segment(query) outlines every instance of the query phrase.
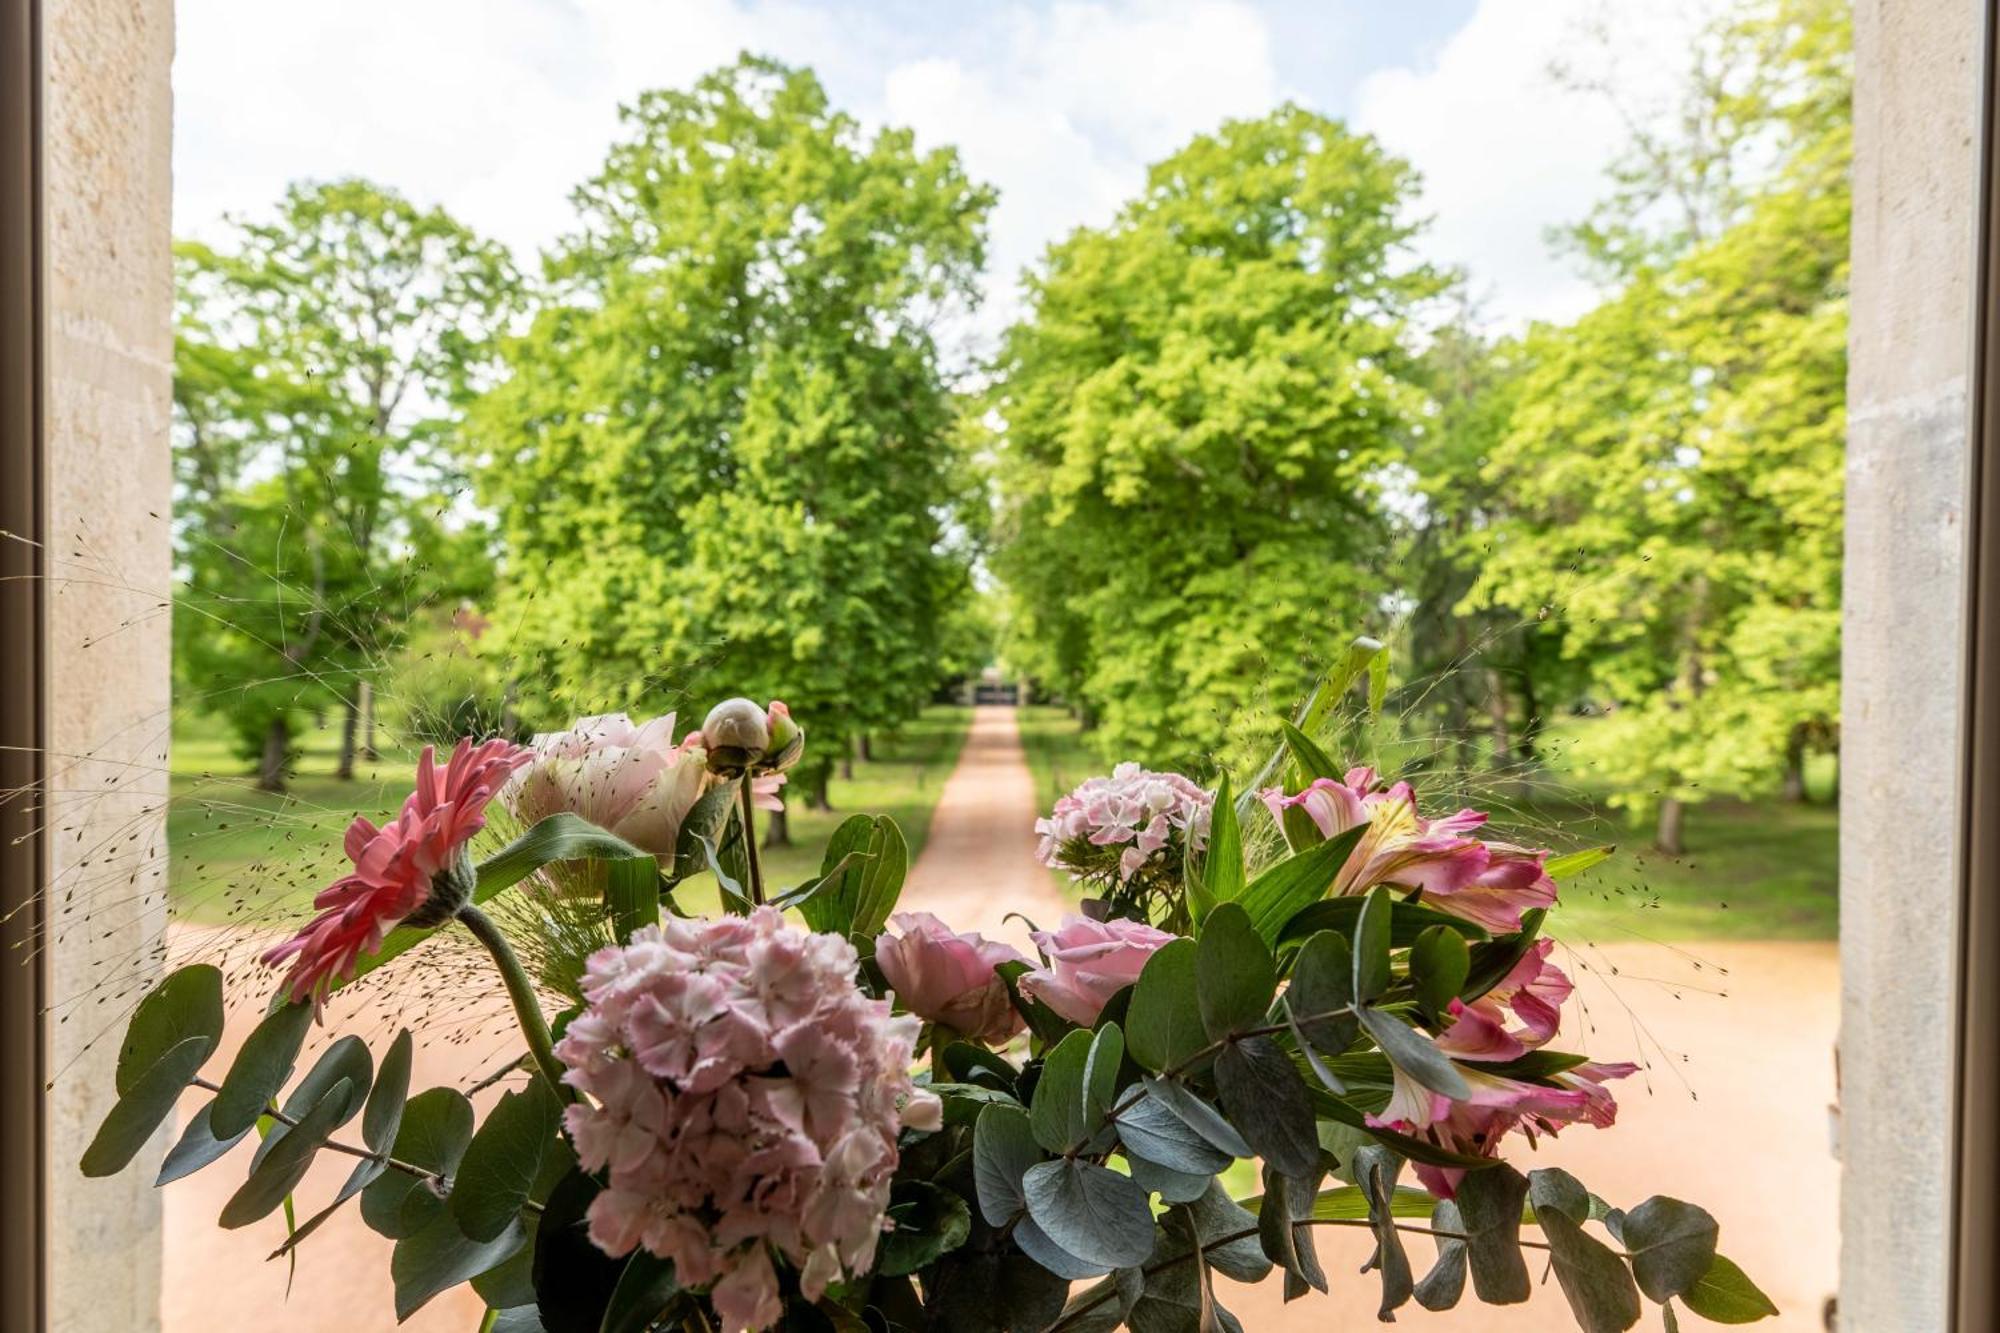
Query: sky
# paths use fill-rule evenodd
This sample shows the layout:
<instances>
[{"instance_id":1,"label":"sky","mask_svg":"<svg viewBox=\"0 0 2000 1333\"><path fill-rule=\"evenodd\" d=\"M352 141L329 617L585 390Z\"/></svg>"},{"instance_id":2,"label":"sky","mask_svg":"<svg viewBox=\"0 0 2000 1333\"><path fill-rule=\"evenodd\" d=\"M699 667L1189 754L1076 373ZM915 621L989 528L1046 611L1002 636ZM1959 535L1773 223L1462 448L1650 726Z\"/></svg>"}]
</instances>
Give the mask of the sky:
<instances>
[{"instance_id":1,"label":"sky","mask_svg":"<svg viewBox=\"0 0 2000 1333\"><path fill-rule=\"evenodd\" d=\"M746 49L815 68L837 104L868 125L909 125L922 146L957 145L971 174L998 187L979 338L1018 311L1018 273L1078 225L1103 225L1143 183L1145 167L1228 117L1258 115L1289 99L1345 120L1413 163L1422 175L1423 257L1465 270L1482 319L1499 329L1576 316L1593 303L1592 288L1546 241L1547 228L1580 219L1604 190L1603 171L1625 138L1617 106L1552 79L1553 60L1608 67L1642 113L1670 91L1686 19L1645 0L633 0L178 0L174 218L178 235L220 238L225 216L264 213L290 180L361 174L449 211L528 261L570 224L569 189L593 172L617 131L617 106L647 87L681 86Z\"/></svg>"}]
</instances>

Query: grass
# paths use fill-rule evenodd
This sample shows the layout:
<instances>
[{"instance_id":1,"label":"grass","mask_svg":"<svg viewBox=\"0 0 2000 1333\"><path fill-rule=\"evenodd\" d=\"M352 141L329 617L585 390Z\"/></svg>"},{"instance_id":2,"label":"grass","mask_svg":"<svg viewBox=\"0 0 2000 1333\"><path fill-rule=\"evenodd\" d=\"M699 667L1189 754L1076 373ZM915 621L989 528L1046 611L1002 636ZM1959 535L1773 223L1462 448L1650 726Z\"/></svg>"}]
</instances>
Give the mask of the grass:
<instances>
[{"instance_id":1,"label":"grass","mask_svg":"<svg viewBox=\"0 0 2000 1333\"><path fill-rule=\"evenodd\" d=\"M341 833L357 812L382 822L411 790L414 754L385 751L379 760L362 764L351 782L334 778L339 732L316 728L304 737L297 772L285 796L259 792L219 726L206 719L183 719L177 724L172 755L172 804L169 816L170 904L176 918L201 922L274 924L303 916L314 893L342 872ZM775 887L789 887L816 873L825 844L842 819L857 812L890 814L904 831L913 861L927 836L931 812L962 745L970 719L969 708L941 706L927 709L898 733L875 739L872 760L856 762L851 780L836 774L828 791L833 811L807 811L796 789L788 793L792 845L765 854L766 879ZM692 911L713 906L715 892L704 876L684 888L683 901Z\"/></svg>"},{"instance_id":2,"label":"grass","mask_svg":"<svg viewBox=\"0 0 2000 1333\"><path fill-rule=\"evenodd\" d=\"M1651 828L1637 826L1608 804L1606 791L1583 789L1525 800L1511 792L1493 822L1519 840L1568 848L1615 843L1621 851L1602 866L1565 884L1560 907L1550 920L1553 933L1576 941L1764 939L1832 940L1837 934L1837 812L1831 799L1832 767L1824 762L1808 771L1813 804L1714 799L1689 809L1685 831L1689 854L1675 859L1650 850ZM1064 710L1046 705L1022 709L1021 730L1039 801L1045 807L1080 780L1107 768ZM1555 776L1565 787L1574 780L1564 773Z\"/></svg>"}]
</instances>

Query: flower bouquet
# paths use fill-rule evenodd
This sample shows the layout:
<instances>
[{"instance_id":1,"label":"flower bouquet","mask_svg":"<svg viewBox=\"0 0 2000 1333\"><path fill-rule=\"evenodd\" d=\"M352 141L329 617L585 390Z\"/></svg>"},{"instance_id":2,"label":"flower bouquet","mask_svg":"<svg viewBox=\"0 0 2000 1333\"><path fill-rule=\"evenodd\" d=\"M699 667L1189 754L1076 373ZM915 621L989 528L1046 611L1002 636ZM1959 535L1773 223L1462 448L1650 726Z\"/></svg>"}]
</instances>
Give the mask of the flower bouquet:
<instances>
[{"instance_id":1,"label":"flower bouquet","mask_svg":"<svg viewBox=\"0 0 2000 1333\"><path fill-rule=\"evenodd\" d=\"M1544 1253L1582 1329L1631 1328L1645 1300L1733 1323L1777 1312L1717 1247L1718 1223L1698 1206L1659 1196L1616 1208L1560 1169L1519 1172L1502 1153L1578 1124L1611 1125L1618 1066L1555 1048L1569 986L1540 930L1563 877L1606 853L1555 856L1488 837L1479 812L1426 815L1409 786L1329 761L1307 708L1244 796L1126 764L1066 796L1040 827L1040 855L1091 889L1080 913L1032 932L1039 960L897 906L908 853L892 820L855 815L836 831L819 876L782 891L764 883L753 826L806 741L782 705L730 700L677 743L671 719L589 718L531 745L462 741L442 765L426 750L413 793L390 824L355 819L344 844L354 868L317 897L318 917L264 959L287 970L270 1008L225 1070L208 1068L223 1036L223 977L206 964L175 970L136 1008L118 1057L117 1102L81 1161L91 1176L124 1170L192 1085L209 1094L164 1160L162 1184L211 1164L253 1131L262 1142L219 1221L236 1228L285 1210L288 1252L344 1206L391 1240L396 1319L466 1281L489 1307L483 1328L511 1333L638 1333L642 1330L1227 1330L1242 1326L1218 1301L1213 1273L1251 1282L1279 1270L1287 1301L1329 1288L1314 1238L1329 1226L1367 1233L1385 1321L1402 1307L1525 1301L1534 1281L1525 1251ZM484 1111L452 1086L411 1092L412 1033L403 1030L377 1058L349 1034L293 1079L303 1042L331 996L441 930L464 929L490 956L522 1032L513 1081ZM332 1151L355 1163L331 1199L294 1199L311 1162ZM525 830L477 860L472 843L497 803ZM708 919L683 914L687 880L708 873L725 909ZM1318 711L1349 682L1323 682Z\"/></svg>"}]
</instances>

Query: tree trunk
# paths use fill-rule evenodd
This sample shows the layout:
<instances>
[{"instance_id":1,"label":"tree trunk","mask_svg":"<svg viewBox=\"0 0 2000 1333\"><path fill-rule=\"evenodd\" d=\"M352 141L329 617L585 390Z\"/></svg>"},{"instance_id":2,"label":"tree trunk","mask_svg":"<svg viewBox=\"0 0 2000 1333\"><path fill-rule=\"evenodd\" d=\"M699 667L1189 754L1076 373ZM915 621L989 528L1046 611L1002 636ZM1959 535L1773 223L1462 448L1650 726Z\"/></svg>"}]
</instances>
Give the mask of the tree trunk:
<instances>
[{"instance_id":1,"label":"tree trunk","mask_svg":"<svg viewBox=\"0 0 2000 1333\"><path fill-rule=\"evenodd\" d=\"M344 700L341 741L336 776L339 780L350 781L354 779L360 716L360 702L357 695L351 695Z\"/></svg>"},{"instance_id":2,"label":"tree trunk","mask_svg":"<svg viewBox=\"0 0 2000 1333\"><path fill-rule=\"evenodd\" d=\"M372 762L380 758L376 743L376 721L374 689L371 682L364 680L358 684L359 703L362 725L361 758Z\"/></svg>"},{"instance_id":3,"label":"tree trunk","mask_svg":"<svg viewBox=\"0 0 2000 1333\"><path fill-rule=\"evenodd\" d=\"M829 784L832 771L832 763L823 763L814 766L809 776L808 808L820 811L830 812L833 808L830 803Z\"/></svg>"},{"instance_id":4,"label":"tree trunk","mask_svg":"<svg viewBox=\"0 0 2000 1333\"><path fill-rule=\"evenodd\" d=\"M282 713L272 719L266 731L258 771L257 787L265 792L282 793L286 788L286 761L290 738L288 722Z\"/></svg>"},{"instance_id":5,"label":"tree trunk","mask_svg":"<svg viewBox=\"0 0 2000 1333\"><path fill-rule=\"evenodd\" d=\"M1655 845L1660 852L1674 856L1685 855L1684 833L1685 804L1677 798L1669 797L1662 801L1658 814Z\"/></svg>"},{"instance_id":6,"label":"tree trunk","mask_svg":"<svg viewBox=\"0 0 2000 1333\"><path fill-rule=\"evenodd\" d=\"M871 739L867 733L861 733L857 739L857 752L859 759L865 762L872 762L874 758L872 751Z\"/></svg>"},{"instance_id":7,"label":"tree trunk","mask_svg":"<svg viewBox=\"0 0 2000 1333\"><path fill-rule=\"evenodd\" d=\"M761 845L764 849L785 848L791 845L788 824L788 812L781 810L776 812L764 811L764 831Z\"/></svg>"},{"instance_id":8,"label":"tree trunk","mask_svg":"<svg viewBox=\"0 0 2000 1333\"><path fill-rule=\"evenodd\" d=\"M1805 803L1809 798L1805 780L1806 730L1802 724L1792 729L1787 739L1784 760L1784 772L1782 790L1782 799L1791 803Z\"/></svg>"},{"instance_id":9,"label":"tree trunk","mask_svg":"<svg viewBox=\"0 0 2000 1333\"><path fill-rule=\"evenodd\" d=\"M852 781L854 777L854 769L855 751L865 744L865 740L859 740L844 747L840 765L840 777L846 781Z\"/></svg>"}]
</instances>

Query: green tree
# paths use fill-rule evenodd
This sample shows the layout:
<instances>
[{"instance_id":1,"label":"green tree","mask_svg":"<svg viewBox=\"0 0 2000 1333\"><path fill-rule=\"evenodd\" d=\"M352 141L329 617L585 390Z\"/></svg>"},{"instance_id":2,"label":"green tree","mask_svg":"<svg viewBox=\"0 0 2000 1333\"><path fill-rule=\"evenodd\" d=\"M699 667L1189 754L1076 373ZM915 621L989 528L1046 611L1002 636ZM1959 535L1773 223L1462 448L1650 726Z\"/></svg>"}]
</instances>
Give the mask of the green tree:
<instances>
[{"instance_id":1,"label":"green tree","mask_svg":"<svg viewBox=\"0 0 2000 1333\"><path fill-rule=\"evenodd\" d=\"M440 586L461 594L479 588L489 564L482 538L445 514L460 482L448 443L461 404L479 385L492 358L492 338L517 304L517 281L507 256L436 209L426 210L362 180L289 188L270 220L238 224L231 248L185 243L177 251L177 663L184 685L227 716L267 789L282 789L302 706L343 710L342 776L353 772L362 680L397 641L414 608Z\"/></svg>"},{"instance_id":2,"label":"green tree","mask_svg":"<svg viewBox=\"0 0 2000 1333\"><path fill-rule=\"evenodd\" d=\"M507 354L512 376L477 411L482 495L502 518L511 602L498 617L518 658L534 662L545 708L585 710L677 698L676 688L784 697L814 736L802 786L823 801L827 769L852 737L903 722L934 690L941 666L936 625L964 582L963 559L946 550L943 518L954 500L953 405L931 328L942 314L973 301L992 193L968 180L952 150L918 152L907 129L868 134L831 106L812 74L747 57L682 91L648 92L624 113L625 135L577 195L582 225L550 259L556 295Z\"/></svg>"},{"instance_id":3,"label":"green tree","mask_svg":"<svg viewBox=\"0 0 2000 1333\"><path fill-rule=\"evenodd\" d=\"M1153 167L1145 191L1106 228L1080 230L1054 247L1027 281L1028 315L1006 335L994 394L999 505L995 567L1010 591L1009 659L1101 724L1107 750L1167 762L1214 751L1254 704L1287 700L1312 677L1316 656L1381 614L1387 469L1425 401L1408 348L1412 311L1443 288L1440 276L1410 259L1412 170L1339 123L1290 105L1262 119L1230 122Z\"/></svg>"},{"instance_id":4,"label":"green tree","mask_svg":"<svg viewBox=\"0 0 2000 1333\"><path fill-rule=\"evenodd\" d=\"M1839 586L1849 189L1848 16L1838 0L1782 0L1734 14L1712 41L1756 52L1761 74L1748 88L1695 86L1726 103L1740 153L1765 165L1750 183L1743 164L1704 179L1729 181L1706 231L1675 223L1651 233L1643 204L1593 224L1598 234L1628 238L1599 252L1623 257L1622 289L1572 326L1535 328L1521 346L1526 368L1508 424L1484 478L1507 496L1511 515L1494 529L1492 556L1466 607L1558 608L1564 622L1563 651L1584 665L1608 715L1580 741L1575 755L1616 787L1624 804L1658 813L1657 844L1679 852L1686 806L1712 792L1756 793L1796 779L1806 749L1837 738ZM1678 158L1654 155L1671 172Z\"/></svg>"}]
</instances>

